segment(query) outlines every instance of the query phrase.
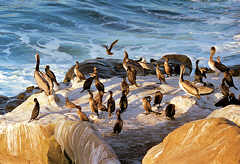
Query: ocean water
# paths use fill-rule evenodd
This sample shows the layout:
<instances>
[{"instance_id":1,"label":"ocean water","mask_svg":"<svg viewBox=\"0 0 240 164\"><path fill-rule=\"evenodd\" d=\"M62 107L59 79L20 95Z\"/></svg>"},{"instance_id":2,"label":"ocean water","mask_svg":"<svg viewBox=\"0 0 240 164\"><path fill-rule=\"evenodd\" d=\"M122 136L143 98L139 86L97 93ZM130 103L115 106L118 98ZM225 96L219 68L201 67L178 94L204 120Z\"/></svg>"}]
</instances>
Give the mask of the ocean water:
<instances>
[{"instance_id":1,"label":"ocean water","mask_svg":"<svg viewBox=\"0 0 240 164\"><path fill-rule=\"evenodd\" d=\"M124 49L128 51L130 58L138 58L143 55L148 61L151 58L159 59L162 55L169 53L174 53L185 54L191 57L193 62L197 59L202 59L199 64L207 67L207 62L209 54L209 50L211 46L216 46L217 50L216 56L220 56L223 63L227 65L239 64L240 44L240 4L239 0L172 0L150 0L146 1L140 0L126 0L122 1L106 0L30 0L12 0L6 1L0 0L0 95L13 96L24 90L27 86L36 85L33 76L33 72L35 65L35 60L34 56L37 51L40 55L41 59L41 70L47 63L55 73L58 81L62 81L67 70L74 64L76 60L82 61L89 58L104 57L108 58L102 45L109 44L116 39L120 39L113 51L114 55L113 58L122 58Z\"/></svg>"}]
</instances>

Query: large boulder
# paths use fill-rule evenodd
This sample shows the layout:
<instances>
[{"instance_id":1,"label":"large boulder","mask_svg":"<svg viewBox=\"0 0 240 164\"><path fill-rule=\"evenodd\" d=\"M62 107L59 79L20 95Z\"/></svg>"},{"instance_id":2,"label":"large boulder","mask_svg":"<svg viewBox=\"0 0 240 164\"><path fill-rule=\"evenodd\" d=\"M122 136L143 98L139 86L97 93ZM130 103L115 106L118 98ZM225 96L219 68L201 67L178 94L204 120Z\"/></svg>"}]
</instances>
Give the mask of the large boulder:
<instances>
[{"instance_id":1,"label":"large boulder","mask_svg":"<svg viewBox=\"0 0 240 164\"><path fill-rule=\"evenodd\" d=\"M165 138L163 142L156 146L155 146L148 151L143 160L143 164L154 164L158 163L165 164L186 164L190 163L199 164L210 164L217 163L222 164L226 163L231 164L239 164L240 158L240 129L237 125L230 121L226 119L222 118L209 118L211 119L206 119L195 121L185 124L172 132Z\"/></svg>"},{"instance_id":2,"label":"large boulder","mask_svg":"<svg viewBox=\"0 0 240 164\"><path fill-rule=\"evenodd\" d=\"M35 94L31 96L24 102L12 111L4 115L0 116L0 163L9 164L13 164L17 163L22 164L30 163L45 164L65 164L71 161L77 164L83 163L88 164L96 163L103 164L109 163L118 164L120 163L112 148L106 144L96 130L92 128L91 123L80 122L75 113L63 106L65 100L64 96L67 90L63 90L52 96L47 96L43 93ZM29 122L34 104L33 98L37 98L40 104L40 114L37 120Z\"/></svg>"},{"instance_id":3,"label":"large boulder","mask_svg":"<svg viewBox=\"0 0 240 164\"><path fill-rule=\"evenodd\" d=\"M215 110L207 117L210 118L218 118L222 117L227 119L235 123L239 126L240 126L240 105L229 105L225 107L220 109Z\"/></svg>"}]
</instances>

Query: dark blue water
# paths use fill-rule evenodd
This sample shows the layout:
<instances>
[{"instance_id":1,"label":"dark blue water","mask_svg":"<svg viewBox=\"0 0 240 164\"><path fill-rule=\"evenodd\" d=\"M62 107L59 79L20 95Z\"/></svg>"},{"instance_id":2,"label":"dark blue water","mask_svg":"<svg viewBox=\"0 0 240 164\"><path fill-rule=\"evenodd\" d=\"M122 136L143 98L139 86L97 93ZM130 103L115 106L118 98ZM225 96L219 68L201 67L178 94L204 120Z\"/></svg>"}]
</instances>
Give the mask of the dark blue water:
<instances>
[{"instance_id":1,"label":"dark blue water","mask_svg":"<svg viewBox=\"0 0 240 164\"><path fill-rule=\"evenodd\" d=\"M64 79L64 75L68 68L74 64L76 60L82 61L86 59L98 57L108 57L102 45L113 41L119 39L117 46L113 49L114 54L113 58L122 58L124 49L128 51L131 58L137 58L143 55L148 61L151 57L156 59L167 53L179 53L189 55L194 62L198 58L202 58L201 65L206 65L211 45L217 47L217 56L221 56L222 62L227 65L239 64L240 44L240 2L236 0L216 1L164 0L160 1L152 0L145 1L137 0L116 1L112 0L105 1L95 0L87 0L83 1L71 0L11 0L5 1L1 0L0 7L0 94L11 96L23 91L25 87L35 84L33 77L33 71L35 63L34 56L36 52L40 53L42 70L47 63L53 69L59 81Z\"/></svg>"}]
</instances>

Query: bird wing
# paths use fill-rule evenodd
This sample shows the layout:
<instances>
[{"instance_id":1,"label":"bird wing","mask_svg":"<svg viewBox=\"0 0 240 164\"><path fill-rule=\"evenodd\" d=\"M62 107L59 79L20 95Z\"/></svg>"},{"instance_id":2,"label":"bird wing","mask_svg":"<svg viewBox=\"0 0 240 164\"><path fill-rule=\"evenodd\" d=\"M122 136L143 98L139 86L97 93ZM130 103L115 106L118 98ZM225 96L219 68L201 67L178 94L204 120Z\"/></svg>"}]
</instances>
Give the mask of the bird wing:
<instances>
[{"instance_id":1,"label":"bird wing","mask_svg":"<svg viewBox=\"0 0 240 164\"><path fill-rule=\"evenodd\" d=\"M109 48L109 50L110 52L113 47L118 41L119 40L115 40L114 43L113 41Z\"/></svg>"},{"instance_id":2,"label":"bird wing","mask_svg":"<svg viewBox=\"0 0 240 164\"><path fill-rule=\"evenodd\" d=\"M44 91L48 96L50 93L50 88L48 82L42 77L40 72L39 71L35 71L34 74L35 81L36 81L39 88L43 90L44 90Z\"/></svg>"},{"instance_id":3,"label":"bird wing","mask_svg":"<svg viewBox=\"0 0 240 164\"><path fill-rule=\"evenodd\" d=\"M196 86L193 85L190 81L186 80L185 79L182 83L183 88L188 92L191 94L196 96L199 95L198 88L197 90Z\"/></svg>"},{"instance_id":4,"label":"bird wing","mask_svg":"<svg viewBox=\"0 0 240 164\"><path fill-rule=\"evenodd\" d=\"M223 64L216 62L214 62L215 67L222 72L224 72L228 70L228 67Z\"/></svg>"}]
</instances>

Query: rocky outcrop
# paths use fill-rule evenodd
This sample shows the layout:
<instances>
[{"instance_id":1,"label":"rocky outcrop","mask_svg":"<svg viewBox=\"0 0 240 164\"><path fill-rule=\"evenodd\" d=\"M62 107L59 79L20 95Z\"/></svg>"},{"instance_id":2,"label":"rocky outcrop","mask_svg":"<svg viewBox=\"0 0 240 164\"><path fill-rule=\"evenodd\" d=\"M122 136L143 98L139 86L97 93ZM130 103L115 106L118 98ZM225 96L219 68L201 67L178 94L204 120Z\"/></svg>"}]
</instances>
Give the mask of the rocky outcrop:
<instances>
[{"instance_id":1,"label":"rocky outcrop","mask_svg":"<svg viewBox=\"0 0 240 164\"><path fill-rule=\"evenodd\" d=\"M201 164L206 163L210 164L217 163L239 164L240 158L240 129L237 125L230 121L223 118L212 118L208 119L200 120L187 123L170 133L159 145L155 146L148 151L143 160L143 164L154 164L158 163L165 164L184 164L188 163Z\"/></svg>"},{"instance_id":2,"label":"rocky outcrop","mask_svg":"<svg viewBox=\"0 0 240 164\"><path fill-rule=\"evenodd\" d=\"M86 60L80 63L79 64L79 69L82 73L87 74L92 73L93 71L93 66L97 67L100 79L101 78L110 78L116 76L124 76L126 73L122 65L122 59L113 59L95 58L97 59L92 59ZM186 73L184 74L190 74L192 70L192 64L190 59L186 55L170 54L171 55L166 55L163 57L168 57L170 65L175 68L180 68L179 65L183 63L186 67ZM68 71L66 74L63 82L66 83L70 81L73 77L73 72L74 66L72 66ZM156 63L160 64L161 68L162 69L163 69L163 65L164 59L162 58L159 60L154 60L153 64ZM153 71L144 70L145 74L143 75L150 74L155 74L155 70ZM138 75L142 75L140 72Z\"/></svg>"},{"instance_id":3,"label":"rocky outcrop","mask_svg":"<svg viewBox=\"0 0 240 164\"><path fill-rule=\"evenodd\" d=\"M240 126L240 105L229 105L225 107L220 109L215 110L207 117L210 118L225 118L233 122L239 126Z\"/></svg>"},{"instance_id":4,"label":"rocky outcrop","mask_svg":"<svg viewBox=\"0 0 240 164\"><path fill-rule=\"evenodd\" d=\"M12 111L4 115L0 116L0 164L2 161L6 164L13 164L17 163L22 164L30 163L35 164L66 164L72 161L78 164L83 163L88 164L97 163L104 164L108 163L119 164L118 158L113 151L110 146L107 145L89 123L80 122L78 118L67 109L65 109L63 105L65 100L63 96L66 91L64 90L56 95L47 97L44 93L35 94L29 97L27 100ZM39 119L28 122L30 118L34 104L33 102L33 98L37 98L40 104L40 112Z\"/></svg>"}]
</instances>

